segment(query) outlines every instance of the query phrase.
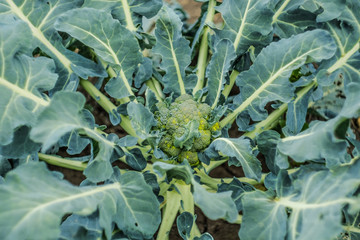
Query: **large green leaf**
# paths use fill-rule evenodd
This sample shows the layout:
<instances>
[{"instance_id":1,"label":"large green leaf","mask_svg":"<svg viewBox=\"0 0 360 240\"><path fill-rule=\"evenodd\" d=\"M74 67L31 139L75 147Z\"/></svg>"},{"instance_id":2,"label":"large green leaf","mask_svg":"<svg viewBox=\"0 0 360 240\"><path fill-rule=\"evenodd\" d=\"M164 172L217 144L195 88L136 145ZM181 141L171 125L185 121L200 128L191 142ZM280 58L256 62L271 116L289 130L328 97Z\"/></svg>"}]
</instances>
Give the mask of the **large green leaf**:
<instances>
[{"instance_id":1,"label":"large green leaf","mask_svg":"<svg viewBox=\"0 0 360 240\"><path fill-rule=\"evenodd\" d=\"M58 178L47 170L44 163L31 163L20 166L5 177L5 183L0 185L0 195L2 202L0 209L0 239L27 239L31 236L36 236L40 239L49 239L56 238L60 233L60 223L63 216L68 213L75 213L81 215L89 215L98 208L100 212L100 225L111 233L112 221L116 223L121 230L132 237L150 238L155 232L160 221L159 204L150 187L146 183L141 173L131 172L123 174L118 181L99 186L77 187L71 185L67 182Z\"/></svg>"},{"instance_id":2,"label":"large green leaf","mask_svg":"<svg viewBox=\"0 0 360 240\"><path fill-rule=\"evenodd\" d=\"M36 42L31 46L34 48L38 46L48 55L52 57L56 63L59 79L55 87L55 90L60 90L67 87L73 90L73 88L77 86L69 83L76 78L73 73L85 79L89 76L106 76L106 73L102 67L76 53L68 50L63 46L61 37L55 30L53 26L55 21L58 16L68 10L76 8L80 6L81 2L80 0L73 1L59 0L51 0L47 1L35 0L19 0L15 1L9 0L1 0L0 5L3 5L0 9L0 15L3 21L7 22L12 21L14 16L24 22L29 28Z\"/></svg>"},{"instance_id":3,"label":"large green leaf","mask_svg":"<svg viewBox=\"0 0 360 240\"><path fill-rule=\"evenodd\" d=\"M221 92L226 82L226 77L229 77L228 74L231 63L236 57L233 45L229 40L224 39L217 43L214 49L215 51L207 68L206 76L208 79L207 83L208 87L208 94L206 98L206 103L214 108L218 102L221 96Z\"/></svg>"},{"instance_id":4,"label":"large green leaf","mask_svg":"<svg viewBox=\"0 0 360 240\"><path fill-rule=\"evenodd\" d=\"M122 25L126 26L129 30L133 31L137 29L133 28L138 24L142 24L142 16L149 18L155 16L160 9L162 5L162 0L149 0L145 1L141 0L85 0L83 6L83 7L87 7L104 10L108 12L112 12L115 17L120 21Z\"/></svg>"},{"instance_id":5,"label":"large green leaf","mask_svg":"<svg viewBox=\"0 0 360 240\"><path fill-rule=\"evenodd\" d=\"M345 7L345 4L346 0L306 0L304 4L303 3L303 8L307 10L318 14L317 18L316 19L317 22L324 22L332 20L339 17L342 13Z\"/></svg>"},{"instance_id":6,"label":"large green leaf","mask_svg":"<svg viewBox=\"0 0 360 240\"><path fill-rule=\"evenodd\" d=\"M85 103L85 99L83 95L79 93L65 92L59 92L54 95L50 104L40 115L37 121L37 125L32 128L31 135L32 139L43 144L42 147L43 151L47 150L57 142L64 134L69 132L75 129L83 127L87 127L85 119L81 116L80 112L83 107Z\"/></svg>"},{"instance_id":7,"label":"large green leaf","mask_svg":"<svg viewBox=\"0 0 360 240\"><path fill-rule=\"evenodd\" d=\"M31 130L31 137L34 141L42 143L42 151L44 152L59 141L61 137L70 132L76 130L81 132L97 142L98 142L99 151L90 162L84 172L88 179L94 182L104 181L110 177L113 171L110 161L116 159L116 153L120 147L114 142L118 141L118 137L114 135L104 136L95 131L93 127L87 122L83 111L82 110L85 103L85 99L83 95L79 93L67 92L59 92L54 95L50 104L39 116L37 123Z\"/></svg>"},{"instance_id":8,"label":"large green leaf","mask_svg":"<svg viewBox=\"0 0 360 240\"><path fill-rule=\"evenodd\" d=\"M268 115L264 108L269 101L279 100L283 102L289 102L292 98L294 94L294 87L289 80L292 71L309 62L318 62L324 59L328 59L334 55L336 48L335 44L329 33L323 30L313 30L292 37L288 39L283 39L277 42L272 43L266 48L262 50L249 70L239 74L236 81L241 91L234 101L240 104L229 117L233 117L246 110L250 115L252 119L258 121L263 119Z\"/></svg>"},{"instance_id":9,"label":"large green leaf","mask_svg":"<svg viewBox=\"0 0 360 240\"><path fill-rule=\"evenodd\" d=\"M184 94L186 93L186 89L191 87L191 82L186 78L185 71L186 67L191 63L189 42L181 34L182 22L173 10L164 6L159 13L159 18L156 22L155 37L156 35L156 44L152 51L155 53L161 55L162 59L161 68L167 71L162 80L165 87L163 92L168 93L173 92L177 95Z\"/></svg>"},{"instance_id":10,"label":"large green leaf","mask_svg":"<svg viewBox=\"0 0 360 240\"><path fill-rule=\"evenodd\" d=\"M209 147L209 149L213 149L220 152L226 156L228 156L231 158L229 164L233 164L237 166L242 166L244 172L246 177L254 179L260 181L261 177L261 165L260 161L256 158L252 152L251 144L249 139L241 138L218 138L213 141Z\"/></svg>"},{"instance_id":11,"label":"large green leaf","mask_svg":"<svg viewBox=\"0 0 360 240\"><path fill-rule=\"evenodd\" d=\"M111 14L98 10L90 8L81 8L68 11L57 19L55 26L57 30L66 32L75 38L81 41L88 46L93 48L96 54L117 71L118 76L110 80L106 86L106 90L112 97L121 98L132 95L131 85L132 83L132 76L138 64L141 63L142 59L138 43L132 33L124 27L116 20L112 18Z\"/></svg>"},{"instance_id":12,"label":"large green leaf","mask_svg":"<svg viewBox=\"0 0 360 240\"><path fill-rule=\"evenodd\" d=\"M216 8L222 15L225 22L224 28L220 31L217 31L217 36L221 39L225 38L230 40L233 44L237 54L241 54L247 51L250 46L258 45L263 46L270 42L272 38L272 20L273 12L269 9L270 0L246 0L242 1L234 0L228 0L223 2L220 6Z\"/></svg>"},{"instance_id":13,"label":"large green leaf","mask_svg":"<svg viewBox=\"0 0 360 240\"><path fill-rule=\"evenodd\" d=\"M360 3L356 0L350 5L351 1L347 5L342 16L341 17L345 22L340 23L336 21L327 22L324 26L331 34L335 40L338 47L338 49L334 57L324 63L321 67L317 77L320 85L332 85L336 79L344 80L345 90L345 94L346 96L347 87L346 87L349 82L360 82L360 55L359 51L360 47L360 18L357 13L360 9Z\"/></svg>"},{"instance_id":14,"label":"large green leaf","mask_svg":"<svg viewBox=\"0 0 360 240\"><path fill-rule=\"evenodd\" d=\"M286 225L287 216L285 206L278 205L274 199L274 192L270 191L267 192L255 191L250 193L245 193L242 200L243 208L243 220L242 225L240 229L239 236L241 239L248 240L252 239L257 240L272 240L283 239L286 235L286 231L287 223Z\"/></svg>"},{"instance_id":15,"label":"large green leaf","mask_svg":"<svg viewBox=\"0 0 360 240\"><path fill-rule=\"evenodd\" d=\"M341 119L337 118L324 122L318 121L312 123L308 129L297 135L284 138L278 143L278 150L283 154L289 156L297 162L304 162L310 160L320 160L325 159L328 166L337 165L344 162L347 148L346 140L337 138L335 132L337 127L342 123Z\"/></svg>"},{"instance_id":16,"label":"large green leaf","mask_svg":"<svg viewBox=\"0 0 360 240\"><path fill-rule=\"evenodd\" d=\"M240 232L241 239L256 239L284 239L284 236L291 240L300 239L317 239L322 240L334 239L342 230L342 209L344 205L348 203L356 205L359 203L349 196L358 186L360 182L358 175L360 164L359 160L353 165L338 168L333 171L323 170L314 166L303 167L297 172L289 177L282 180L278 179L277 193L285 192L287 194L281 194L276 197L273 192L265 192L258 191L247 193L243 196L244 217ZM261 234L255 234L255 230L262 226Z\"/></svg>"},{"instance_id":17,"label":"large green leaf","mask_svg":"<svg viewBox=\"0 0 360 240\"><path fill-rule=\"evenodd\" d=\"M303 4L305 0L280 0L274 7L274 14L272 22L274 29L275 34L282 38L287 38L292 36L304 32L308 28L314 28L316 25L316 15L310 12L300 8L302 4Z\"/></svg>"},{"instance_id":18,"label":"large green leaf","mask_svg":"<svg viewBox=\"0 0 360 240\"><path fill-rule=\"evenodd\" d=\"M18 126L25 125L31 126L35 123L37 115L49 104L49 100L43 97L43 92L51 89L55 84L58 76L54 74L55 66L53 61L49 59L41 57L37 58L32 58L22 54L31 51L30 47L33 39L31 33L26 25L20 21L16 20L9 24L2 24L0 27L0 40L1 44L0 51L0 109L1 114L0 119L0 145L6 145L12 142L13 136L13 132ZM19 31L23 34L18 34Z\"/></svg>"}]
</instances>

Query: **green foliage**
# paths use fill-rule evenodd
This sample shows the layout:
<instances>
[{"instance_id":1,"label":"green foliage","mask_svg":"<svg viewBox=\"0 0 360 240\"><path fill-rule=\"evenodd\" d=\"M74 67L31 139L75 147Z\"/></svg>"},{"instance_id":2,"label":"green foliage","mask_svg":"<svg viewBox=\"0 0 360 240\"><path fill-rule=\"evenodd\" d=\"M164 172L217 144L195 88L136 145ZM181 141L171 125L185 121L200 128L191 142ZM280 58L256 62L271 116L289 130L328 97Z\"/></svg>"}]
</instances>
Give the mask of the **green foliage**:
<instances>
[{"instance_id":1,"label":"green foliage","mask_svg":"<svg viewBox=\"0 0 360 240\"><path fill-rule=\"evenodd\" d=\"M182 239L212 240L211 234L200 232L196 223L195 206L199 207L206 217L212 220L221 219L240 226L239 233L231 238L252 239L359 239L359 194L360 142L356 123L360 115L360 1L353 0L225 0L220 3L214 0L202 0L202 11L198 21L190 27L180 5L159 0L74 0L0 0L0 200L0 239L151 239L166 240L175 221ZM79 186L69 184L59 172L48 170L45 163L82 172L85 179ZM214 178L210 173L224 163L241 170L243 176ZM220 13L224 23L213 23L214 13Z\"/></svg>"}]
</instances>

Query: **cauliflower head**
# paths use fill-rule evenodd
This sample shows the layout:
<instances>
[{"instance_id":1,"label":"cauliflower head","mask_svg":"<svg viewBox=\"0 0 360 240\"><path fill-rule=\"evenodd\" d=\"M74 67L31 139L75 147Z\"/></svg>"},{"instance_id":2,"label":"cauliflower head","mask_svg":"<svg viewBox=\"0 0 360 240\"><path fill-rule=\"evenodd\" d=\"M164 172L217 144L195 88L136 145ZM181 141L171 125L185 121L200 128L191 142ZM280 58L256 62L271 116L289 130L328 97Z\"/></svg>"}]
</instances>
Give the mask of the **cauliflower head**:
<instances>
[{"instance_id":1,"label":"cauliflower head","mask_svg":"<svg viewBox=\"0 0 360 240\"><path fill-rule=\"evenodd\" d=\"M170 104L163 102L159 102L157 105L158 111L155 112L155 117L158 123L154 130L160 130L163 134L159 143L159 148L171 158L177 159L180 163L186 158L193 167L199 163L198 152L200 152L209 146L213 138L215 132L219 131L220 127L218 122L211 124L209 122L211 111L211 107L204 103L199 103L193 100L192 96L186 94L178 97Z\"/></svg>"}]
</instances>

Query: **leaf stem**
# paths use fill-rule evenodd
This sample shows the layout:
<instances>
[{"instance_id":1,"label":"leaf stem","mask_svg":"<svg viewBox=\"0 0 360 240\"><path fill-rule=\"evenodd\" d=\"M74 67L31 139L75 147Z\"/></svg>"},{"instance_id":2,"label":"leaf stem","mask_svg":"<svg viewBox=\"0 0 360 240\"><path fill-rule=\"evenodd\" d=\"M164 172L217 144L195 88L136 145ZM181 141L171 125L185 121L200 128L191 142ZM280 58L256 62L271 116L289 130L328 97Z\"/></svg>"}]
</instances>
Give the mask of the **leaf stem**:
<instances>
[{"instance_id":1,"label":"leaf stem","mask_svg":"<svg viewBox=\"0 0 360 240\"><path fill-rule=\"evenodd\" d=\"M134 25L131 14L130 7L127 0L121 0L122 6L124 12L126 23L126 28L134 33L137 29Z\"/></svg>"},{"instance_id":2,"label":"leaf stem","mask_svg":"<svg viewBox=\"0 0 360 240\"><path fill-rule=\"evenodd\" d=\"M109 75L111 78L115 78L119 76L118 75L111 66L110 66L103 60L99 57L99 60L104 68L108 70L107 71ZM129 97L123 97L125 98L117 99L117 101L121 104L123 104L131 101ZM128 92L129 90L130 95L135 97L135 95L131 89L130 90L130 86L127 86ZM135 98L134 102L137 102Z\"/></svg>"},{"instance_id":3,"label":"leaf stem","mask_svg":"<svg viewBox=\"0 0 360 240\"><path fill-rule=\"evenodd\" d=\"M86 80L82 79L80 81L80 85L86 90L93 99L97 101L102 108L110 114L112 114L117 111L117 107L102 93L90 82ZM130 120L127 116L120 114L121 120L120 125L128 134L132 136L137 137L135 130L132 127Z\"/></svg>"},{"instance_id":4,"label":"leaf stem","mask_svg":"<svg viewBox=\"0 0 360 240\"><path fill-rule=\"evenodd\" d=\"M230 81L228 85L225 85L223 90L222 93L225 97L225 99L227 99L235 83L236 79L236 78L239 74L239 72L235 70L234 69L230 75Z\"/></svg>"},{"instance_id":5,"label":"leaf stem","mask_svg":"<svg viewBox=\"0 0 360 240\"><path fill-rule=\"evenodd\" d=\"M150 79L145 82L148 87L153 91L158 101L162 102L165 96L164 95L162 91L162 89L158 81L153 78Z\"/></svg>"},{"instance_id":6,"label":"leaf stem","mask_svg":"<svg viewBox=\"0 0 360 240\"><path fill-rule=\"evenodd\" d=\"M208 38L210 31L210 30L209 26L205 26L203 31L203 35L201 41L198 57L197 71L196 74L198 78L197 83L194 89L193 90L193 95L199 90L203 88L204 87L205 77L208 55ZM205 24L211 22L212 22L215 12L216 0L210 0L208 5L207 14L205 21Z\"/></svg>"},{"instance_id":7,"label":"leaf stem","mask_svg":"<svg viewBox=\"0 0 360 240\"><path fill-rule=\"evenodd\" d=\"M181 197L177 191L175 190L171 190L173 191L168 191L166 195L166 205L163 213L162 220L159 231L157 236L157 240L168 240L170 231L175 220L177 214L180 208L180 201Z\"/></svg>"},{"instance_id":8,"label":"leaf stem","mask_svg":"<svg viewBox=\"0 0 360 240\"><path fill-rule=\"evenodd\" d=\"M38 155L39 159L51 165L53 165L66 168L75 170L79 171L83 171L86 169L87 165L87 163L78 161L65 159L61 157L57 156L44 154L42 153L38 153Z\"/></svg>"}]
</instances>

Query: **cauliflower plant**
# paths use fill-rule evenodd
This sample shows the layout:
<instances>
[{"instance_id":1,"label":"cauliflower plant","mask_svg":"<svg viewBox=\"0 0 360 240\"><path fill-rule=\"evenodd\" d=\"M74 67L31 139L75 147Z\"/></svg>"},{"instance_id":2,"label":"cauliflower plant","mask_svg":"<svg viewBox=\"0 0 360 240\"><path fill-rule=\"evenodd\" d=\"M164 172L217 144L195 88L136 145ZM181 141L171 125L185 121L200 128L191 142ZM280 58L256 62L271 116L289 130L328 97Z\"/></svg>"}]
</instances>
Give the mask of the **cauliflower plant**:
<instances>
[{"instance_id":1,"label":"cauliflower plant","mask_svg":"<svg viewBox=\"0 0 360 240\"><path fill-rule=\"evenodd\" d=\"M155 114L155 117L158 122L156 129L162 131L163 135L159 143L159 148L171 158L174 158L181 162L185 159L187 159L191 165L197 165L199 162L198 153L208 147L213 139L214 133L218 132L220 127L218 122L210 124L211 107L208 105L203 103L199 103L193 100L192 96L188 95L182 95L169 105L164 102L159 102L157 105L158 110Z\"/></svg>"}]
</instances>

